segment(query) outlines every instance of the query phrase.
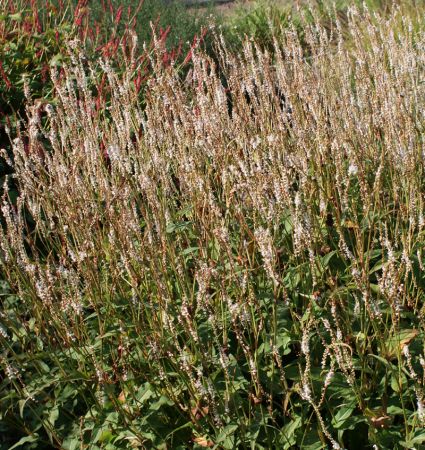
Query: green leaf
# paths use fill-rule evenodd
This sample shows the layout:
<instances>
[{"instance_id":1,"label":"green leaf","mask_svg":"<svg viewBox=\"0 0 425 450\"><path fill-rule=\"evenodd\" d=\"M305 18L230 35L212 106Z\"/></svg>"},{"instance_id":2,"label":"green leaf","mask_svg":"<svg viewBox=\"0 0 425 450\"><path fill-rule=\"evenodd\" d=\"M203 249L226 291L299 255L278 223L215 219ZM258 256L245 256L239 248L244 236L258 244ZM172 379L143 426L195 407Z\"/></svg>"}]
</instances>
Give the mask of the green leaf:
<instances>
[{"instance_id":1,"label":"green leaf","mask_svg":"<svg viewBox=\"0 0 425 450\"><path fill-rule=\"evenodd\" d=\"M280 442L285 450L296 444L295 435L295 431L300 427L302 422L301 417L297 416L296 418L287 424L281 429L280 436Z\"/></svg>"},{"instance_id":2,"label":"green leaf","mask_svg":"<svg viewBox=\"0 0 425 450\"><path fill-rule=\"evenodd\" d=\"M19 12L17 13L11 14L9 15L9 19L14 21L21 22L22 20L22 16L21 12Z\"/></svg>"},{"instance_id":3,"label":"green leaf","mask_svg":"<svg viewBox=\"0 0 425 450\"><path fill-rule=\"evenodd\" d=\"M23 419L23 412L26 402L30 399L28 398L24 399L22 399L18 401L19 413L21 418Z\"/></svg>"},{"instance_id":4,"label":"green leaf","mask_svg":"<svg viewBox=\"0 0 425 450\"><path fill-rule=\"evenodd\" d=\"M300 447L303 450L317 450L325 448L325 445L321 442L317 429L313 427L308 430L304 435Z\"/></svg>"},{"instance_id":5,"label":"green leaf","mask_svg":"<svg viewBox=\"0 0 425 450\"><path fill-rule=\"evenodd\" d=\"M192 222L188 221L183 221L185 222L172 223L168 224L168 225L166 228L166 232L169 234L182 231L186 229L190 226Z\"/></svg>"},{"instance_id":6,"label":"green leaf","mask_svg":"<svg viewBox=\"0 0 425 450\"><path fill-rule=\"evenodd\" d=\"M403 372L397 373L397 374L393 372L391 375L391 380L390 384L393 391L398 393L399 392L404 390L404 388L407 384L407 379Z\"/></svg>"},{"instance_id":7,"label":"green leaf","mask_svg":"<svg viewBox=\"0 0 425 450\"><path fill-rule=\"evenodd\" d=\"M55 405L50 411L48 418L49 422L53 427L55 423L59 416L59 409L57 405Z\"/></svg>"},{"instance_id":8,"label":"green leaf","mask_svg":"<svg viewBox=\"0 0 425 450\"><path fill-rule=\"evenodd\" d=\"M368 356L373 358L379 361L384 365L389 368L391 368L391 364L384 358L380 356L372 354L368 354Z\"/></svg>"},{"instance_id":9,"label":"green leaf","mask_svg":"<svg viewBox=\"0 0 425 450\"><path fill-rule=\"evenodd\" d=\"M409 449L413 448L418 444L423 444L421 443L425 442L425 432L421 432L421 433L417 435L408 441L399 441L399 442L404 448L408 448Z\"/></svg>"},{"instance_id":10,"label":"green leaf","mask_svg":"<svg viewBox=\"0 0 425 450\"><path fill-rule=\"evenodd\" d=\"M322 267L325 268L329 265L329 263L333 256L337 253L336 250L335 250L328 253L324 256L321 259Z\"/></svg>"},{"instance_id":11,"label":"green leaf","mask_svg":"<svg viewBox=\"0 0 425 450\"><path fill-rule=\"evenodd\" d=\"M75 450L79 449L80 445L80 439L78 438L67 438L67 439L63 441L61 445L64 450Z\"/></svg>"},{"instance_id":12,"label":"green leaf","mask_svg":"<svg viewBox=\"0 0 425 450\"><path fill-rule=\"evenodd\" d=\"M42 371L45 373L49 373L50 371L50 367L43 361L38 359L37 364L41 370Z\"/></svg>"},{"instance_id":13,"label":"green leaf","mask_svg":"<svg viewBox=\"0 0 425 450\"><path fill-rule=\"evenodd\" d=\"M94 437L92 439L91 443L106 443L110 442L113 438L114 437L111 431L108 427L103 424L102 426L93 430Z\"/></svg>"},{"instance_id":14,"label":"green leaf","mask_svg":"<svg viewBox=\"0 0 425 450\"><path fill-rule=\"evenodd\" d=\"M400 415L403 416L406 412L406 411L398 406L392 405L387 408L387 414L390 416Z\"/></svg>"},{"instance_id":15,"label":"green leaf","mask_svg":"<svg viewBox=\"0 0 425 450\"><path fill-rule=\"evenodd\" d=\"M165 405L169 406L173 406L175 404L170 399L165 396L161 396L157 401L150 405L149 410L154 411L158 411L161 407Z\"/></svg>"},{"instance_id":16,"label":"green leaf","mask_svg":"<svg viewBox=\"0 0 425 450\"><path fill-rule=\"evenodd\" d=\"M102 443L111 442L111 441L113 437L111 430L107 429L108 430L103 430L98 438L98 441Z\"/></svg>"},{"instance_id":17,"label":"green leaf","mask_svg":"<svg viewBox=\"0 0 425 450\"><path fill-rule=\"evenodd\" d=\"M139 401L143 404L144 403L152 397L154 396L154 392L151 389L147 388L145 389L143 389L139 390L138 395L140 395Z\"/></svg>"},{"instance_id":18,"label":"green leaf","mask_svg":"<svg viewBox=\"0 0 425 450\"><path fill-rule=\"evenodd\" d=\"M321 450L325 448L325 446L321 441L317 441L312 444L307 445L303 446L303 450Z\"/></svg>"},{"instance_id":19,"label":"green leaf","mask_svg":"<svg viewBox=\"0 0 425 450\"><path fill-rule=\"evenodd\" d=\"M195 425L191 422L186 422L186 423L174 429L169 433L165 439L167 441L169 438L170 437L177 432L183 429L189 428L193 428L194 426Z\"/></svg>"},{"instance_id":20,"label":"green leaf","mask_svg":"<svg viewBox=\"0 0 425 450\"><path fill-rule=\"evenodd\" d=\"M381 293L380 289L378 285L373 283L370 283L369 285L371 292L375 294L379 294Z\"/></svg>"},{"instance_id":21,"label":"green leaf","mask_svg":"<svg viewBox=\"0 0 425 450\"><path fill-rule=\"evenodd\" d=\"M217 443L222 443L239 428L239 425L235 424L228 424L218 436L216 442Z\"/></svg>"},{"instance_id":22,"label":"green leaf","mask_svg":"<svg viewBox=\"0 0 425 450\"><path fill-rule=\"evenodd\" d=\"M39 436L38 433L34 433L34 434L22 438L16 443L11 447L7 450L12 450L16 448L20 447L24 444L33 443L37 441Z\"/></svg>"},{"instance_id":23,"label":"green leaf","mask_svg":"<svg viewBox=\"0 0 425 450\"><path fill-rule=\"evenodd\" d=\"M285 334L279 335L277 336L276 341L276 347L279 349L287 349L289 345L291 342L291 338L286 332Z\"/></svg>"},{"instance_id":24,"label":"green leaf","mask_svg":"<svg viewBox=\"0 0 425 450\"><path fill-rule=\"evenodd\" d=\"M197 253L199 249L199 247L190 247L185 249L180 253L184 256L188 255L192 253Z\"/></svg>"},{"instance_id":25,"label":"green leaf","mask_svg":"<svg viewBox=\"0 0 425 450\"><path fill-rule=\"evenodd\" d=\"M332 425L337 429L343 428L345 423L347 420L352 414L355 409L355 405L354 407L352 403L347 405L343 405L339 410L332 420Z\"/></svg>"},{"instance_id":26,"label":"green leaf","mask_svg":"<svg viewBox=\"0 0 425 450\"><path fill-rule=\"evenodd\" d=\"M59 53L54 56L53 57L50 61L50 63L49 63L51 67L55 66L60 67L62 64L63 59L63 55Z\"/></svg>"},{"instance_id":27,"label":"green leaf","mask_svg":"<svg viewBox=\"0 0 425 450\"><path fill-rule=\"evenodd\" d=\"M286 378L287 378L294 381L299 381L301 377L300 376L300 372L299 367L294 363L292 363L287 366L284 367Z\"/></svg>"}]
</instances>

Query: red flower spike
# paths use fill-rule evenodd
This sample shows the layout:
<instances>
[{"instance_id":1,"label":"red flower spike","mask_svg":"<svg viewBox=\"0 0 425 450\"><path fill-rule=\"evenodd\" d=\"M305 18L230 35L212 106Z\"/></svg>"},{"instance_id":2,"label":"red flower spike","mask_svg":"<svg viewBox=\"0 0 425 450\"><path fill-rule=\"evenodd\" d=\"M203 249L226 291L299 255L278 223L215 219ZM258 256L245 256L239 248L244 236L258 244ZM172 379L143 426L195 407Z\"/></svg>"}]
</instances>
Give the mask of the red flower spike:
<instances>
[{"instance_id":1,"label":"red flower spike","mask_svg":"<svg viewBox=\"0 0 425 450\"><path fill-rule=\"evenodd\" d=\"M3 68L2 61L0 61L0 74L5 83L7 88L10 89L11 89L12 85L5 72Z\"/></svg>"},{"instance_id":2,"label":"red flower spike","mask_svg":"<svg viewBox=\"0 0 425 450\"><path fill-rule=\"evenodd\" d=\"M121 19L122 14L123 10L123 6L121 5L118 9L116 13L115 19L114 21L115 25L118 25Z\"/></svg>"}]
</instances>

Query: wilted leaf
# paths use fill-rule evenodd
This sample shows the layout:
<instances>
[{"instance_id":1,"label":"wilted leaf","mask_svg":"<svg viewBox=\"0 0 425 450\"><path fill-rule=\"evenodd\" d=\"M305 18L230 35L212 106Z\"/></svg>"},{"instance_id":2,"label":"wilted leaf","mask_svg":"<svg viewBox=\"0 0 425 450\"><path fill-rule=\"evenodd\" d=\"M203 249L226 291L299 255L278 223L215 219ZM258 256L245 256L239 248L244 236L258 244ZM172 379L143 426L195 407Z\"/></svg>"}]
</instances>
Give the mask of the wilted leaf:
<instances>
[{"instance_id":1,"label":"wilted leaf","mask_svg":"<svg viewBox=\"0 0 425 450\"><path fill-rule=\"evenodd\" d=\"M359 227L359 225L354 222L350 220L346 220L345 222L344 220L343 226L348 229L358 229Z\"/></svg>"},{"instance_id":2,"label":"wilted leaf","mask_svg":"<svg viewBox=\"0 0 425 450\"><path fill-rule=\"evenodd\" d=\"M418 335L418 330L414 329L406 329L397 333L388 339L387 344L387 352L386 354L387 358L393 358L397 356L402 350L405 345L409 345L412 340Z\"/></svg>"},{"instance_id":3,"label":"wilted leaf","mask_svg":"<svg viewBox=\"0 0 425 450\"><path fill-rule=\"evenodd\" d=\"M209 409L207 406L203 407L197 406L193 408L192 407L191 411L196 420L200 420L203 417L209 414Z\"/></svg>"},{"instance_id":4,"label":"wilted leaf","mask_svg":"<svg viewBox=\"0 0 425 450\"><path fill-rule=\"evenodd\" d=\"M392 423L392 419L390 416L386 415L381 415L383 416L376 417L372 417L370 420L372 424L373 427L376 428L381 429L386 428Z\"/></svg>"},{"instance_id":5,"label":"wilted leaf","mask_svg":"<svg viewBox=\"0 0 425 450\"><path fill-rule=\"evenodd\" d=\"M123 391L119 394L118 399L118 401L122 404L124 404L126 400L126 395L124 391Z\"/></svg>"},{"instance_id":6,"label":"wilted leaf","mask_svg":"<svg viewBox=\"0 0 425 450\"><path fill-rule=\"evenodd\" d=\"M197 437L193 439L193 442L197 444L202 447L208 448L209 447L213 447L214 445L214 443L212 441L205 437Z\"/></svg>"}]
</instances>

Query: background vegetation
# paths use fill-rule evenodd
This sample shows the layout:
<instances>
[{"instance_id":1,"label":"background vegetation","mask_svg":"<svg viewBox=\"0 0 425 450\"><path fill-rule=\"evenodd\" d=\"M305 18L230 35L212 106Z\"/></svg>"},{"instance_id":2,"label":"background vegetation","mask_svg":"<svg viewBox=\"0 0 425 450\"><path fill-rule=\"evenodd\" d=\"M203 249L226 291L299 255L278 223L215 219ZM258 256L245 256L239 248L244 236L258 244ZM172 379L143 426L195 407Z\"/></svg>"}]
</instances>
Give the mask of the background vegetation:
<instances>
[{"instance_id":1,"label":"background vegetation","mask_svg":"<svg viewBox=\"0 0 425 450\"><path fill-rule=\"evenodd\" d=\"M183 26L189 15L176 3L149 32L148 23L158 12L130 6L50 3L43 15L37 2L7 1L0 23L1 69L4 136L0 245L3 277L0 316L0 448L47 449L189 448L420 449L425 441L424 269L424 177L425 35L422 4L374 2L360 8L351 3L282 9L260 2L206 32L200 26L211 24L206 12L190 30Z\"/></svg>"}]
</instances>

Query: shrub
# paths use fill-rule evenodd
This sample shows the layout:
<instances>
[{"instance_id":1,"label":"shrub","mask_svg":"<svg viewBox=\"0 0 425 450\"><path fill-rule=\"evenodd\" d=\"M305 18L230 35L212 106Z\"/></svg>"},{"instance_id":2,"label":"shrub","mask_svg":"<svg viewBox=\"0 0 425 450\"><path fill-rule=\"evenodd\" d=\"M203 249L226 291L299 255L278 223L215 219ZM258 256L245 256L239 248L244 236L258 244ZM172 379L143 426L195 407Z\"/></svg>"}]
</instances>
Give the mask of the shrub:
<instances>
[{"instance_id":1,"label":"shrub","mask_svg":"<svg viewBox=\"0 0 425 450\"><path fill-rule=\"evenodd\" d=\"M100 448L367 448L410 448L423 442L424 408L424 257L424 174L423 133L425 33L395 11L385 18L350 9L345 32L336 28L333 37L320 23L305 27L304 40L312 51L306 58L296 32L283 32L272 56L254 42L245 41L243 54L232 55L223 43L219 55L232 97L232 115L228 115L226 91L211 57L194 50L193 67L184 82L173 65L163 67L161 46L153 55L154 76L148 81L143 105L127 70L119 74L106 64L103 68L111 95L108 115L93 116L90 61L85 66L78 54L61 79L53 79L58 104L46 106L50 127L42 127L37 104L28 104L28 125L14 141L15 169L20 195L14 208L5 195L2 211L7 226L0 233L3 266L13 294L2 297L1 333L3 378L1 383L3 424L23 430L21 443L28 448ZM290 109L281 109L281 91Z\"/></svg>"}]
</instances>

